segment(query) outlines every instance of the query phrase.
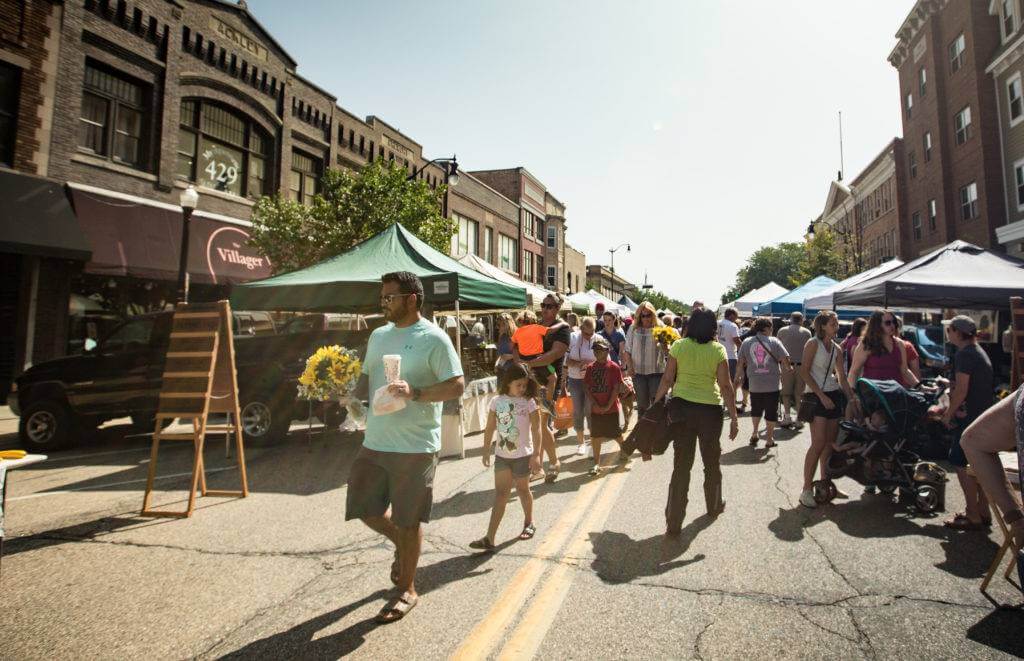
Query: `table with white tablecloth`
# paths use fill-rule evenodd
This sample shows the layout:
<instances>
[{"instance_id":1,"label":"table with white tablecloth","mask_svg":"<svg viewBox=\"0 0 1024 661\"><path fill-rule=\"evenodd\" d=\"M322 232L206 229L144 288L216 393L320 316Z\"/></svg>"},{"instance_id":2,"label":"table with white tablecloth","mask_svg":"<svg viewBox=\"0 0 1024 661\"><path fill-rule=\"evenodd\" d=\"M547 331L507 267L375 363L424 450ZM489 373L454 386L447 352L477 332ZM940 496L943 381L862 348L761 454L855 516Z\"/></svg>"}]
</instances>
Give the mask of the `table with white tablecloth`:
<instances>
[{"instance_id":1,"label":"table with white tablecloth","mask_svg":"<svg viewBox=\"0 0 1024 661\"><path fill-rule=\"evenodd\" d=\"M497 378L493 376L468 382L460 400L451 400L444 403L442 420L440 457L456 456L465 457L464 442L464 435L483 431L486 425L489 404L497 395Z\"/></svg>"}]
</instances>

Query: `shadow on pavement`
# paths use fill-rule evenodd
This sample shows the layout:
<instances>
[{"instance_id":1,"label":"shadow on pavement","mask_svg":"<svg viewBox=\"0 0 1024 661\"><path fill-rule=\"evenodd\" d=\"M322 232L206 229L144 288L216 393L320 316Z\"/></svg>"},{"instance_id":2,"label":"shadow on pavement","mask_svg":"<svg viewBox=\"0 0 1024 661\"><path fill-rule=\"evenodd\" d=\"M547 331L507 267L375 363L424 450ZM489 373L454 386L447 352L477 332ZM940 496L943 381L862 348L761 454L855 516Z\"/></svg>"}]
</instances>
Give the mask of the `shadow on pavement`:
<instances>
[{"instance_id":1,"label":"shadow on pavement","mask_svg":"<svg viewBox=\"0 0 1024 661\"><path fill-rule=\"evenodd\" d=\"M699 534L713 523L715 519L706 514L692 521L683 528L679 536L672 537L657 535L641 540L633 540L626 534L613 531L589 533L595 557L591 567L602 581L609 583L628 583L639 577L660 575L668 571L702 561L706 557L700 553L689 559L675 560L685 553Z\"/></svg>"},{"instance_id":2,"label":"shadow on pavement","mask_svg":"<svg viewBox=\"0 0 1024 661\"><path fill-rule=\"evenodd\" d=\"M772 456L769 449L763 447L753 448L745 444L734 449L727 453L722 454L720 458L720 465L726 466L731 465L757 465L766 464Z\"/></svg>"},{"instance_id":3,"label":"shadow on pavement","mask_svg":"<svg viewBox=\"0 0 1024 661\"><path fill-rule=\"evenodd\" d=\"M1019 609L1001 608L991 612L978 622L969 628L966 635L967 639L974 641L1009 655L1020 658L1024 656L1024 637L1022 633L1024 629L1024 611Z\"/></svg>"},{"instance_id":4,"label":"shadow on pavement","mask_svg":"<svg viewBox=\"0 0 1024 661\"><path fill-rule=\"evenodd\" d=\"M337 659L353 653L365 642L367 634L379 626L372 617L361 620L338 632L313 640L316 634L342 619L354 611L372 602L380 600L382 608L385 599L393 594L393 590L381 589L357 601L311 619L282 632L255 641L220 658L227 659L280 658L321 659ZM491 558L491 553L466 556L456 556L419 568L416 580L422 602L408 615L415 618L425 608L430 608L430 601L423 596L448 584L488 573L490 570L476 571L478 567Z\"/></svg>"},{"instance_id":5,"label":"shadow on pavement","mask_svg":"<svg viewBox=\"0 0 1024 661\"><path fill-rule=\"evenodd\" d=\"M923 524L905 513L893 510L904 506L893 504L890 498L880 495L865 497L842 504L833 503L811 511L800 506L790 509L779 508L779 515L767 526L780 541L796 542L805 538L804 530L827 520L836 525L842 533L855 538L892 538L908 536L921 536L939 540L947 558L935 567L961 578L978 578L982 576L999 546L986 535L976 532L960 532L932 523Z\"/></svg>"}]
</instances>

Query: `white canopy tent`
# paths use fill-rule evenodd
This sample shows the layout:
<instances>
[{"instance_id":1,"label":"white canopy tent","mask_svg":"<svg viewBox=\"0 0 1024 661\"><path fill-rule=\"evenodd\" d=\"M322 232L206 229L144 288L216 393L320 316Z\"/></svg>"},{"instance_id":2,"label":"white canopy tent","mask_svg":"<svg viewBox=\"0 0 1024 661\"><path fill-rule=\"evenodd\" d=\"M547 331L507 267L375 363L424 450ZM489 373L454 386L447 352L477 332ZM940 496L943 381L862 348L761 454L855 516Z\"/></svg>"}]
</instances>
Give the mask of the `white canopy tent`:
<instances>
[{"instance_id":1,"label":"white canopy tent","mask_svg":"<svg viewBox=\"0 0 1024 661\"><path fill-rule=\"evenodd\" d=\"M478 272L510 285L525 288L527 293L527 304L530 309L539 309L543 301L551 292L536 285L519 279L519 278L471 253L457 259L457 261ZM568 300L563 300L562 310L570 310L571 306Z\"/></svg>"},{"instance_id":2,"label":"white canopy tent","mask_svg":"<svg viewBox=\"0 0 1024 661\"><path fill-rule=\"evenodd\" d=\"M622 316L627 316L631 315L627 308L611 301L594 290L590 290L586 292L580 292L569 296L567 300L574 306L586 308L589 314L594 314L596 310L596 304L600 302L604 305L606 311L611 311Z\"/></svg>"},{"instance_id":3,"label":"white canopy tent","mask_svg":"<svg viewBox=\"0 0 1024 661\"><path fill-rule=\"evenodd\" d=\"M736 308L741 316L751 316L756 305L773 300L790 291L783 287L772 281L761 287L750 291L735 300L721 305L718 309L720 315L727 309L731 307Z\"/></svg>"},{"instance_id":4,"label":"white canopy tent","mask_svg":"<svg viewBox=\"0 0 1024 661\"><path fill-rule=\"evenodd\" d=\"M610 311L615 313L620 317L632 316L632 312L627 306L620 304L605 296L593 289L589 289L586 293L591 296L597 301L603 303L605 311Z\"/></svg>"},{"instance_id":5,"label":"white canopy tent","mask_svg":"<svg viewBox=\"0 0 1024 661\"><path fill-rule=\"evenodd\" d=\"M897 259L891 259L879 265L843 280L809 297L804 300L804 310L806 314L811 314L821 310L834 310L834 293L885 273L903 265L904 261ZM839 311L844 309L848 306L840 306ZM858 307L854 306L848 309L854 310Z\"/></svg>"}]
</instances>

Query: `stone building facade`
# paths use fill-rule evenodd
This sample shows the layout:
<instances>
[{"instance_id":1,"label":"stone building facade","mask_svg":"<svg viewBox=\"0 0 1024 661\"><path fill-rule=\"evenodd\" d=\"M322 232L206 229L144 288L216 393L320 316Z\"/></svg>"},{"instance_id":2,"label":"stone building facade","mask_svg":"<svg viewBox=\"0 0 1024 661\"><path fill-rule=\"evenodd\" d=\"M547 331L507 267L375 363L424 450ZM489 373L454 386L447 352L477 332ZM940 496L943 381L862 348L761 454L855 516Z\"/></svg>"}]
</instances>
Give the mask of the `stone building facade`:
<instances>
[{"instance_id":1,"label":"stone building facade","mask_svg":"<svg viewBox=\"0 0 1024 661\"><path fill-rule=\"evenodd\" d=\"M1005 219L995 229L997 240L1009 255L1024 259L1024 84L1021 79L1024 72L1024 32L1021 28L1024 5L1018 0L1008 0L1004 2L991 2L989 12L999 20L1001 44L999 49L986 70L993 78L999 123L1004 191Z\"/></svg>"},{"instance_id":2,"label":"stone building facade","mask_svg":"<svg viewBox=\"0 0 1024 661\"><path fill-rule=\"evenodd\" d=\"M566 293L571 294L578 293L586 290L587 274L586 255L582 252L565 242L565 254L564 258L565 270L565 289Z\"/></svg>"}]
</instances>

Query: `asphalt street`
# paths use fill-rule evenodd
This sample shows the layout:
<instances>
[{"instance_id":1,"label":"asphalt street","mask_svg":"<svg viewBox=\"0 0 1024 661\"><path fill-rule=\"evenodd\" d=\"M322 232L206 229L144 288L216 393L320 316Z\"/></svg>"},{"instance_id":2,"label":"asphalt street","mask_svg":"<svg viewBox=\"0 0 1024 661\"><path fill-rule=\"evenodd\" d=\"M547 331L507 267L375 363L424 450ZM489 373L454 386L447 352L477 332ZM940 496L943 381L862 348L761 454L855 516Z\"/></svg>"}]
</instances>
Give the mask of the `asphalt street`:
<instances>
[{"instance_id":1,"label":"asphalt street","mask_svg":"<svg viewBox=\"0 0 1024 661\"><path fill-rule=\"evenodd\" d=\"M738 442L722 441L726 512L715 520L704 514L700 460L696 462L683 535L665 539L663 512L672 452L644 463L638 457L596 479L588 476L590 461L572 456L576 445L567 439L560 446L564 470L555 484L535 486L536 538L516 541L522 522L518 501L510 501L494 555L474 555L466 544L484 533L493 496L491 471L480 463L481 435L467 438L467 458L442 460L437 473L433 519L427 529L418 582L422 600L406 619L386 627L372 620L389 594L390 547L358 522L343 521L347 473L359 441L354 435L316 433L310 442L298 426L284 445L246 450L251 492L247 499L202 498L191 520L153 520L138 517L148 460L149 438L126 435L125 427L110 426L83 447L58 453L42 464L11 473L0 594L1 657L12 659L93 658L504 658L858 658L1008 658L1024 655L1024 612L997 608L977 588L997 546L998 533L952 532L936 517L923 517L848 480L839 483L851 498L811 511L796 504L808 433L781 432L775 450L748 449L749 421L743 418ZM179 444L161 455L156 503L181 508L190 457L189 447ZM237 486L237 472L220 439L210 437L205 459L212 489ZM997 577L989 591L995 603L1020 604L1022 597L1013 585ZM947 511L963 506L958 487L948 483Z\"/></svg>"}]
</instances>

